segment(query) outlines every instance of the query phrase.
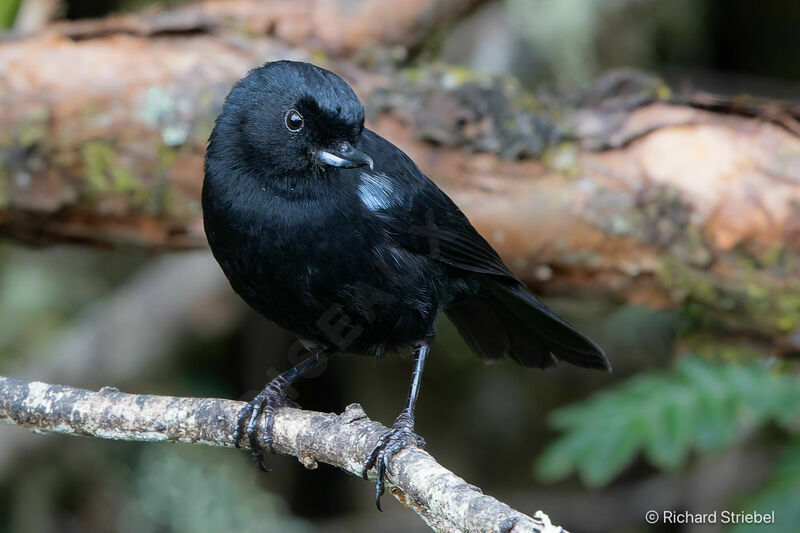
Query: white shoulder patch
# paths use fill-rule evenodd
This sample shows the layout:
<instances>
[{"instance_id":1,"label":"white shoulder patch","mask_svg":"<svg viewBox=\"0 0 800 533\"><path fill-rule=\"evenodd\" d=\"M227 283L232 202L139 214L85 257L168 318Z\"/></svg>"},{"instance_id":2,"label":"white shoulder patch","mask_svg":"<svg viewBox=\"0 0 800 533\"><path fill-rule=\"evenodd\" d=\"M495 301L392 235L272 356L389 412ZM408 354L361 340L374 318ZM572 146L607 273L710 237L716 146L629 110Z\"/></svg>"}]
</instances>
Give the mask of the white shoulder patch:
<instances>
[{"instance_id":1,"label":"white shoulder patch","mask_svg":"<svg viewBox=\"0 0 800 533\"><path fill-rule=\"evenodd\" d=\"M386 209L396 204L397 200L394 195L394 191L389 177L381 173L374 173L362 172L360 175L360 183L358 189L358 195L365 207L373 211L377 210Z\"/></svg>"}]
</instances>

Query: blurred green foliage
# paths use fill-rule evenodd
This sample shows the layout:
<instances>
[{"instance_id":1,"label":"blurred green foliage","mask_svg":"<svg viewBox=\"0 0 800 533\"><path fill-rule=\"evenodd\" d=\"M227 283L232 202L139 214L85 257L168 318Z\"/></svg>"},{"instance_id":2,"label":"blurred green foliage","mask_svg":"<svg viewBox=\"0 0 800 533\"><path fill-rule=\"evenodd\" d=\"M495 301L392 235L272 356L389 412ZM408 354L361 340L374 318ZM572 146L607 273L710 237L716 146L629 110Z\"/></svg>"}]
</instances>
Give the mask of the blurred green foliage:
<instances>
[{"instance_id":1,"label":"blurred green foliage","mask_svg":"<svg viewBox=\"0 0 800 533\"><path fill-rule=\"evenodd\" d=\"M20 4L20 0L2 0L0 3L0 29L6 29L11 28L15 20Z\"/></svg>"},{"instance_id":2,"label":"blurred green foliage","mask_svg":"<svg viewBox=\"0 0 800 533\"><path fill-rule=\"evenodd\" d=\"M282 501L275 495L265 492L255 483L259 472L246 462L225 450L178 446L170 447L156 445L148 447L140 457L136 477L126 505L118 516L117 529L120 533L157 533L168 531L175 533L216 533L224 531L304 533L312 530L304 521L291 517Z\"/></svg>"},{"instance_id":3,"label":"blurred green foliage","mask_svg":"<svg viewBox=\"0 0 800 533\"><path fill-rule=\"evenodd\" d=\"M82 250L65 247L51 249L47 251L5 245L0 245L0 362L23 358L26 353L43 349L50 341L53 335L62 329L66 323L91 302L101 297L116 283L134 271L146 258L137 255L95 250Z\"/></svg>"},{"instance_id":4,"label":"blurred green foliage","mask_svg":"<svg viewBox=\"0 0 800 533\"><path fill-rule=\"evenodd\" d=\"M768 483L761 491L741 502L740 508L764 513L775 512L776 522L780 527L782 531L800 531L800 437L794 439L774 468ZM765 526L761 524L740 524L731 529L735 533L754 533L763 532Z\"/></svg>"},{"instance_id":5,"label":"blurred green foliage","mask_svg":"<svg viewBox=\"0 0 800 533\"><path fill-rule=\"evenodd\" d=\"M551 481L563 478L575 471L588 486L606 485L624 470L640 452L656 467L667 470L683 465L691 451L712 452L733 444L759 426L773 421L789 432L797 432L800 415L800 380L798 376L778 373L760 362L738 363L711 362L696 356L689 355L680 359L673 370L643 374L597 394L577 404L558 409L550 415L551 425L565 434L549 445L538 461L537 471L540 478Z\"/></svg>"},{"instance_id":6,"label":"blurred green foliage","mask_svg":"<svg viewBox=\"0 0 800 533\"><path fill-rule=\"evenodd\" d=\"M664 60L673 61L701 54L708 34L704 29L704 4L695 0L673 0L669 3L655 0L505 0L508 20L529 47L533 58L547 76L560 83L587 83L608 68L635 65L650 67ZM658 46L665 41L670 43L669 47ZM659 57L666 53L669 57Z\"/></svg>"}]
</instances>

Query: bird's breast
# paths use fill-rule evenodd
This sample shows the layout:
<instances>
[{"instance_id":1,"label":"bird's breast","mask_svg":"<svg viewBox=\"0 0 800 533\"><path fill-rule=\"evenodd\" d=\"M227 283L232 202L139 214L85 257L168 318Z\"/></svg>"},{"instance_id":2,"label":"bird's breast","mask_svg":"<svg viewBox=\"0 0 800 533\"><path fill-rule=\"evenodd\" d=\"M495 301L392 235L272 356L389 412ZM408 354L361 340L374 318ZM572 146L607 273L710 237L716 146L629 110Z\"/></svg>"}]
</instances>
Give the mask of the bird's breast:
<instances>
[{"instance_id":1,"label":"bird's breast","mask_svg":"<svg viewBox=\"0 0 800 533\"><path fill-rule=\"evenodd\" d=\"M345 322L358 325L359 339L353 350L368 354L376 346L403 344L423 337L432 325L439 308L443 276L438 266L425 257L397 248L387 235L380 218L373 210L395 201L390 181L371 175L354 182L347 195L331 193L327 198L297 199L277 196L237 203L238 209L209 210L206 214L209 241L216 257L235 290L249 304L272 321L305 337L324 342L325 324Z\"/></svg>"}]
</instances>

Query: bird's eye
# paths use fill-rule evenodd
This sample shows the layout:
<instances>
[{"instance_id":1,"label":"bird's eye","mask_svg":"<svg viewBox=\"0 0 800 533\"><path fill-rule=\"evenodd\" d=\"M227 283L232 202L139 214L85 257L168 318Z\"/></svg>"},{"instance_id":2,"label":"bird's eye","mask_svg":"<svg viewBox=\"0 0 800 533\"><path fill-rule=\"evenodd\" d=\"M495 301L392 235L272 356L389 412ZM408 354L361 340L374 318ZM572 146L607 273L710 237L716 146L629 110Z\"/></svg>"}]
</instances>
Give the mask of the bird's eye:
<instances>
[{"instance_id":1,"label":"bird's eye","mask_svg":"<svg viewBox=\"0 0 800 533\"><path fill-rule=\"evenodd\" d=\"M290 131L295 132L299 131L304 126L304 120L301 114L295 110L291 108L287 113L285 117L285 122L286 126Z\"/></svg>"}]
</instances>

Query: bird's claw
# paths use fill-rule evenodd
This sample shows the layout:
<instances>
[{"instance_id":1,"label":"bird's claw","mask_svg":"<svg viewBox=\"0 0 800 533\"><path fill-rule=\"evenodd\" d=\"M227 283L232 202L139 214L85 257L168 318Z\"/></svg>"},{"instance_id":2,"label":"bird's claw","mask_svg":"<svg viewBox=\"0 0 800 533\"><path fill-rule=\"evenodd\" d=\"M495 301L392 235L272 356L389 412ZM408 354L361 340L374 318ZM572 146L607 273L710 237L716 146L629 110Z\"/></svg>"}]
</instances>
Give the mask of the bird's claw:
<instances>
[{"instance_id":1,"label":"bird's claw","mask_svg":"<svg viewBox=\"0 0 800 533\"><path fill-rule=\"evenodd\" d=\"M414 421L410 413L404 411L398 416L390 430L382 434L363 466L362 475L366 480L368 471L375 467L377 471L376 487L375 492L377 509L382 511L380 499L385 489L385 475L388 468L388 464L395 454L411 443L415 444L421 448L425 446L425 440L413 432L414 426Z\"/></svg>"},{"instance_id":2,"label":"bird's claw","mask_svg":"<svg viewBox=\"0 0 800 533\"><path fill-rule=\"evenodd\" d=\"M295 405L286 396L282 388L271 382L239 412L232 438L236 447L240 448L243 434L247 435L252 457L262 471L267 471L264 461L264 456L263 452L265 448L272 454L272 435L275 411L281 407ZM258 435L259 430L265 447L259 442ZM259 423L263 415L263 422Z\"/></svg>"}]
</instances>

